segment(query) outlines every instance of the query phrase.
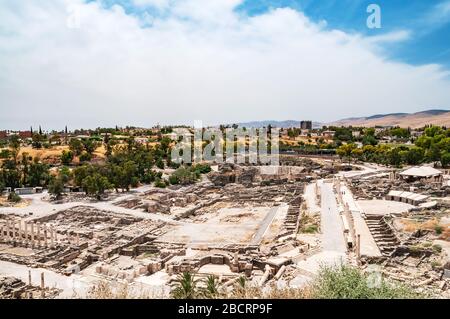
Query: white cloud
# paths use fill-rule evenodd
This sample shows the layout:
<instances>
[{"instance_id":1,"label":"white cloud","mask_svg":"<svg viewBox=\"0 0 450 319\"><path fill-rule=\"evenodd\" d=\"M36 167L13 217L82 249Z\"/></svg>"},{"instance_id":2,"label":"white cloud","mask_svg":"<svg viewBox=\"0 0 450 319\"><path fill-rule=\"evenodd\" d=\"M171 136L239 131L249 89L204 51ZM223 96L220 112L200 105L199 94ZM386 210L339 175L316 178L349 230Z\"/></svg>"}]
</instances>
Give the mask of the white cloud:
<instances>
[{"instance_id":1,"label":"white cloud","mask_svg":"<svg viewBox=\"0 0 450 319\"><path fill-rule=\"evenodd\" d=\"M152 7L162 10L160 9L165 9L169 7L170 1L168 0L131 0L134 5L140 7Z\"/></svg>"},{"instance_id":2,"label":"white cloud","mask_svg":"<svg viewBox=\"0 0 450 319\"><path fill-rule=\"evenodd\" d=\"M415 66L390 61L380 53L382 43L404 40L406 33L390 34L374 40L336 30L327 31L322 24L315 24L301 13L290 9L278 9L252 18L235 13L233 9L240 1L208 1L190 0L171 3L164 19L155 17L151 28L142 28L138 17L127 15L119 5L107 10L97 3L84 4L81 0L25 2L0 0L0 89L1 127L26 127L39 124L55 127L102 126L120 124L150 126L156 123L191 123L201 119L205 124L268 119L295 119L332 120L346 116L399 111L415 111L430 107L448 108L450 104L450 86L446 71L437 65ZM80 29L66 28L68 18L67 5L79 4Z\"/></svg>"}]
</instances>

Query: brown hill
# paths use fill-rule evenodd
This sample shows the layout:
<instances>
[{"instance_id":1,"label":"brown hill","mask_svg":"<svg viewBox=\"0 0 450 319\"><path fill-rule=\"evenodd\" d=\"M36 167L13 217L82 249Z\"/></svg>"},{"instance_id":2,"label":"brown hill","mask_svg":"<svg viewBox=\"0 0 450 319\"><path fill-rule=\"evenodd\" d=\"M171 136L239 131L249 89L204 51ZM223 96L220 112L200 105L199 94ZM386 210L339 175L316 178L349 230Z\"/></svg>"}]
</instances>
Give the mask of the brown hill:
<instances>
[{"instance_id":1,"label":"brown hill","mask_svg":"<svg viewBox=\"0 0 450 319\"><path fill-rule=\"evenodd\" d=\"M409 114L410 113L401 113L378 115L367 117L343 119L335 122L329 123L326 125L341 126L363 126L367 127L382 126L394 126L418 128L428 125L434 125L450 127L450 111L446 110L430 110L421 112Z\"/></svg>"}]
</instances>

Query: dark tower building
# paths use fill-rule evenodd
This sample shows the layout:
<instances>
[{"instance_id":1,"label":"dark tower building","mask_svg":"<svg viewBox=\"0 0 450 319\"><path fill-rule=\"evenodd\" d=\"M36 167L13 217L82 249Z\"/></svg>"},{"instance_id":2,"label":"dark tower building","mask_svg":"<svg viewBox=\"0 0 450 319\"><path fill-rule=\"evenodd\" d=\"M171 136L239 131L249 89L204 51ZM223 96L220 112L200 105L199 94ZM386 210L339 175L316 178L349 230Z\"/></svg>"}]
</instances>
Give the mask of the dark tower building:
<instances>
[{"instance_id":1,"label":"dark tower building","mask_svg":"<svg viewBox=\"0 0 450 319\"><path fill-rule=\"evenodd\" d=\"M312 121L301 121L300 124L300 128L303 130L311 130L312 128Z\"/></svg>"}]
</instances>

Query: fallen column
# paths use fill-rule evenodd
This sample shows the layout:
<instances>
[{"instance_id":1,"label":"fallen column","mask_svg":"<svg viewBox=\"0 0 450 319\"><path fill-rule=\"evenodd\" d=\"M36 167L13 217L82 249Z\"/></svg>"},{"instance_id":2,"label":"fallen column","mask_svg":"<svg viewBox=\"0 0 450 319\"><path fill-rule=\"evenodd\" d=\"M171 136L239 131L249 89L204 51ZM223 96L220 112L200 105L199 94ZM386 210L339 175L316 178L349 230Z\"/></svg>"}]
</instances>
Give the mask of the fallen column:
<instances>
[{"instance_id":1,"label":"fallen column","mask_svg":"<svg viewBox=\"0 0 450 319\"><path fill-rule=\"evenodd\" d=\"M274 278L277 280L279 280L285 271L286 270L286 266L284 265L282 265L276 274Z\"/></svg>"},{"instance_id":2,"label":"fallen column","mask_svg":"<svg viewBox=\"0 0 450 319\"><path fill-rule=\"evenodd\" d=\"M259 285L261 288L264 284L269 278L271 271L271 267L268 265L265 266L265 271L259 283Z\"/></svg>"}]
</instances>

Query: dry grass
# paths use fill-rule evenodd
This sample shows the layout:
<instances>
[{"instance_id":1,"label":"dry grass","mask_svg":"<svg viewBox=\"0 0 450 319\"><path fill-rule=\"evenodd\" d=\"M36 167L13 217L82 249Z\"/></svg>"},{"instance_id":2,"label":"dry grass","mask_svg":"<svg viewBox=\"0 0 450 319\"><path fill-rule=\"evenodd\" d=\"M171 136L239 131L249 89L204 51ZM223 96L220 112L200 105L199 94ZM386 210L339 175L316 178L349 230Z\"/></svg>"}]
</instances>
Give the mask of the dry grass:
<instances>
[{"instance_id":1,"label":"dry grass","mask_svg":"<svg viewBox=\"0 0 450 319\"><path fill-rule=\"evenodd\" d=\"M29 199L22 199L20 202L16 203L9 202L5 196L0 196L0 207L12 207L21 208L29 206L31 204L31 200Z\"/></svg>"},{"instance_id":2,"label":"dry grass","mask_svg":"<svg viewBox=\"0 0 450 319\"><path fill-rule=\"evenodd\" d=\"M55 146L49 149L41 148L43 149L32 149L34 148L27 146L29 147L22 147L19 154L20 156L24 153L26 153L30 156L35 157L39 157L40 159L44 159L53 157L57 157L61 155L63 150L67 150L70 148L67 146Z\"/></svg>"},{"instance_id":3,"label":"dry grass","mask_svg":"<svg viewBox=\"0 0 450 319\"><path fill-rule=\"evenodd\" d=\"M137 291L125 283L117 283L113 286L110 282L106 281L100 281L87 292L86 299L160 299L164 298L163 294L152 293L147 291L141 290ZM79 296L74 296L75 299Z\"/></svg>"},{"instance_id":4,"label":"dry grass","mask_svg":"<svg viewBox=\"0 0 450 319\"><path fill-rule=\"evenodd\" d=\"M402 224L404 225L404 231L409 232L414 232L420 229L425 230L436 232L437 229L442 229L442 233L438 234L440 239L446 240L450 240L450 224L445 224L440 222L439 218L434 218L423 222L407 220L402 220Z\"/></svg>"}]
</instances>

